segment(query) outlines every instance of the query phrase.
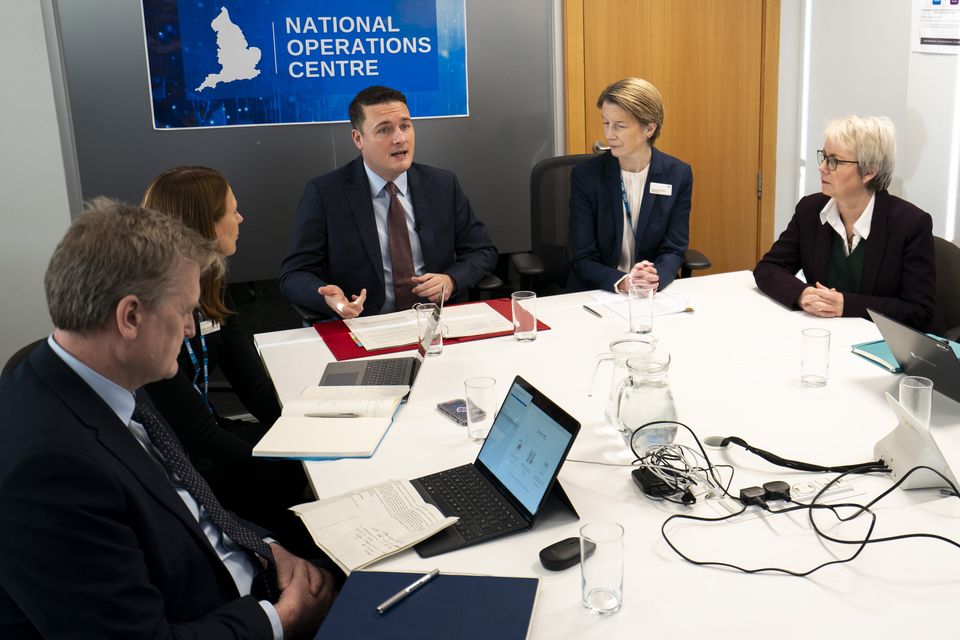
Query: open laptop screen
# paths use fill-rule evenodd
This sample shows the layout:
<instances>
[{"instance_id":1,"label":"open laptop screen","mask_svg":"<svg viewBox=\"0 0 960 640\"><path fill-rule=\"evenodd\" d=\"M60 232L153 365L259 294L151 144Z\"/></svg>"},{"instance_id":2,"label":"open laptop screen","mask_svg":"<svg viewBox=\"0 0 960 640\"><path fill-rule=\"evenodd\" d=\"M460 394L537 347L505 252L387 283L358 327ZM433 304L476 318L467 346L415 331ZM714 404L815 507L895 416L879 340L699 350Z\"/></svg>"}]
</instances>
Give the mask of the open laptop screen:
<instances>
[{"instance_id":1,"label":"open laptop screen","mask_svg":"<svg viewBox=\"0 0 960 640\"><path fill-rule=\"evenodd\" d=\"M491 428L477 459L531 514L536 513L560 466L575 434L571 432L535 403L534 395L515 380Z\"/></svg>"}]
</instances>

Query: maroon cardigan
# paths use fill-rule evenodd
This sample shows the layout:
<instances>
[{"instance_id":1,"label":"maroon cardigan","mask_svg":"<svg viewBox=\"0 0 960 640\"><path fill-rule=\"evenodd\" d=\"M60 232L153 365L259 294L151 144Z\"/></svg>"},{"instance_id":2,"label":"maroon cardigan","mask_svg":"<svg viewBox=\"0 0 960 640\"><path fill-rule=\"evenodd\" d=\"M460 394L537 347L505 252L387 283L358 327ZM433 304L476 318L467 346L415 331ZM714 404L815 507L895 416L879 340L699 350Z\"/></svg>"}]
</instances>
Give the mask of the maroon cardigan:
<instances>
[{"instance_id":1,"label":"maroon cardigan","mask_svg":"<svg viewBox=\"0 0 960 640\"><path fill-rule=\"evenodd\" d=\"M843 316L868 318L867 307L920 330L937 333L943 331L944 323L936 307L935 296L936 283L935 256L931 216L910 203L881 190L876 196L869 238L867 242L859 293L844 292ZM829 224L821 224L819 214L830 198L823 194L812 194L801 199L787 228L754 269L754 278L759 289L785 306L799 310L798 298L805 288L824 281L827 276L832 242L836 233ZM806 283L794 276L801 268L806 278Z\"/></svg>"}]
</instances>

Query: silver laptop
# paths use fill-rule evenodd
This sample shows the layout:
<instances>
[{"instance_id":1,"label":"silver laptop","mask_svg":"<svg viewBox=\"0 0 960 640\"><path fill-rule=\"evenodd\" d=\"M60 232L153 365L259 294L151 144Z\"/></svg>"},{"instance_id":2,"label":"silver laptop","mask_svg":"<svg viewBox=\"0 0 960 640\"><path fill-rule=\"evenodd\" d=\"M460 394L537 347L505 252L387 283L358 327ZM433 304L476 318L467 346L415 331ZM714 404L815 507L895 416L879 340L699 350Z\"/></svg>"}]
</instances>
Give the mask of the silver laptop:
<instances>
[{"instance_id":1,"label":"silver laptop","mask_svg":"<svg viewBox=\"0 0 960 640\"><path fill-rule=\"evenodd\" d=\"M934 382L934 390L960 403L960 360L948 340L925 334L868 308L868 312L897 361L906 375L927 377Z\"/></svg>"},{"instance_id":2,"label":"silver laptop","mask_svg":"<svg viewBox=\"0 0 960 640\"><path fill-rule=\"evenodd\" d=\"M441 311L438 307L424 327L419 339L416 355L412 356L366 360L357 360L328 363L319 382L319 386L345 386L404 385L412 387L420 371L433 336L440 321Z\"/></svg>"}]
</instances>

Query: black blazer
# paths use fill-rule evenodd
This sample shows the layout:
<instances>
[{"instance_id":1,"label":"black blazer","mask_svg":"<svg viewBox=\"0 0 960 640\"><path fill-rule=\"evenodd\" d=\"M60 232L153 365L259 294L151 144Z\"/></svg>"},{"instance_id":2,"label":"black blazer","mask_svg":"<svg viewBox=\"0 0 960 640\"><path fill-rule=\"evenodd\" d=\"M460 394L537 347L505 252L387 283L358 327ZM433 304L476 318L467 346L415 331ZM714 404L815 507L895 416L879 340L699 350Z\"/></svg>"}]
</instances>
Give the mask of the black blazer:
<instances>
[{"instance_id":1,"label":"black blazer","mask_svg":"<svg viewBox=\"0 0 960 640\"><path fill-rule=\"evenodd\" d=\"M178 373L171 378L150 383L145 388L157 408L173 429L191 458L202 457L213 459L226 466L235 467L249 463L253 444L226 430L219 423L222 417L212 412L192 384L197 372L185 346L181 346L178 358ZM280 417L281 408L273 385L251 338L237 314L227 316L220 329L205 336L208 356L208 368L211 375L220 368L243 405L261 423L263 433ZM201 369L199 380L202 380L202 353L199 322L195 322L195 334L190 342ZM227 308L233 310L234 304L227 287L223 298Z\"/></svg>"},{"instance_id":2,"label":"black blazer","mask_svg":"<svg viewBox=\"0 0 960 640\"><path fill-rule=\"evenodd\" d=\"M282 263L279 281L281 291L291 302L318 312L334 315L316 291L327 283L340 286L348 298L366 288L367 294L363 315L378 314L385 300L383 265L369 183L361 156L346 165L308 182L300 202L287 256ZM448 171L414 163L408 171L408 182L416 217L416 231L420 240L426 271L434 273L446 273L455 279L457 289L450 301L465 301L468 290L493 271L497 258L497 252L482 222L477 219L454 174Z\"/></svg>"},{"instance_id":3,"label":"black blazer","mask_svg":"<svg viewBox=\"0 0 960 640\"><path fill-rule=\"evenodd\" d=\"M571 272L567 287L571 291L594 289L612 291L615 283L626 274L618 270L624 227L620 167L618 160L608 151L574 167L571 174L570 227ZM659 151L654 146L637 223L634 262L646 260L654 263L660 279L659 289L663 289L674 280L682 264L689 242L689 223L693 183L692 170L688 164ZM649 192L653 182L671 185L672 195L656 195Z\"/></svg>"},{"instance_id":4,"label":"black blazer","mask_svg":"<svg viewBox=\"0 0 960 640\"><path fill-rule=\"evenodd\" d=\"M253 596L240 597L231 576L159 465L152 459L111 409L44 343L0 383L0 435L4 443L0 453L0 638L136 637L141 638L273 638L269 620Z\"/></svg>"},{"instance_id":5,"label":"black blazer","mask_svg":"<svg viewBox=\"0 0 960 640\"><path fill-rule=\"evenodd\" d=\"M919 330L942 333L944 323L936 308L935 296L936 286L935 256L931 216L910 203L880 190L876 194L870 232L867 242L859 293L844 292L843 316L869 318L866 309L871 308ZM820 222L820 212L829 200L829 196L820 193L805 196L797 204L795 214L784 231L754 270L755 281L760 290L784 305L799 310L798 299L805 288L819 282L826 284L832 242L836 233L831 226ZM794 276L802 268L806 283Z\"/></svg>"}]
</instances>

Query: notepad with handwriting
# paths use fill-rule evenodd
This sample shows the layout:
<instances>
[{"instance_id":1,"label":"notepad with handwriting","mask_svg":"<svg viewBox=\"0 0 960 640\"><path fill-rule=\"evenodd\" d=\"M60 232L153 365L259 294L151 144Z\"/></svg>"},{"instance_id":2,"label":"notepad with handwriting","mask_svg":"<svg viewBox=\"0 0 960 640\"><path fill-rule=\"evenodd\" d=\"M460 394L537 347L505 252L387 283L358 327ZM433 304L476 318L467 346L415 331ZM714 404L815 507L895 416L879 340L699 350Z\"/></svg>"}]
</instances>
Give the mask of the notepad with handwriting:
<instances>
[{"instance_id":1,"label":"notepad with handwriting","mask_svg":"<svg viewBox=\"0 0 960 640\"><path fill-rule=\"evenodd\" d=\"M347 575L415 545L454 524L458 518L444 516L436 506L426 502L408 480L389 480L382 483L353 490L344 494L294 506L290 508L298 515L317 546L327 554Z\"/></svg>"},{"instance_id":2,"label":"notepad with handwriting","mask_svg":"<svg viewBox=\"0 0 960 640\"><path fill-rule=\"evenodd\" d=\"M359 638L367 640L409 638L425 640L524 640L528 636L539 585L539 578L507 577L442 573L383 614L377 613L376 606L423 575L423 573L359 571L350 575L317 635L316 640Z\"/></svg>"},{"instance_id":3,"label":"notepad with handwriting","mask_svg":"<svg viewBox=\"0 0 960 640\"><path fill-rule=\"evenodd\" d=\"M281 416L253 449L253 456L307 459L316 459L350 457L369 457L374 453L389 427L396 409L409 390L407 386L376 386L324 387L314 386L308 388L296 399L285 404Z\"/></svg>"}]
</instances>

